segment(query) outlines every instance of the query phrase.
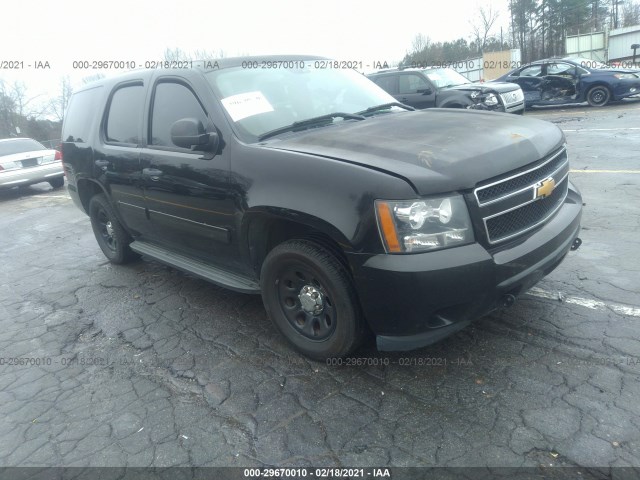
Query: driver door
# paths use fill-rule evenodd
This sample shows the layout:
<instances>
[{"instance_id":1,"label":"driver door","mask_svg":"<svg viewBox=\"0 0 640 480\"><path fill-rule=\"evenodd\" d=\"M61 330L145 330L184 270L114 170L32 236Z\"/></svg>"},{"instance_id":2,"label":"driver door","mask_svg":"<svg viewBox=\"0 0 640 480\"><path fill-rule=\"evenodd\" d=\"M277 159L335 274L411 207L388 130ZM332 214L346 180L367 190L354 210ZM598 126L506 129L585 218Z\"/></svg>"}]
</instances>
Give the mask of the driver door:
<instances>
[{"instance_id":1,"label":"driver door","mask_svg":"<svg viewBox=\"0 0 640 480\"><path fill-rule=\"evenodd\" d=\"M578 77L578 70L576 66L562 61L553 61L545 64L543 89L542 94L542 99L552 103L568 103L574 101L576 96Z\"/></svg>"},{"instance_id":2,"label":"driver door","mask_svg":"<svg viewBox=\"0 0 640 480\"><path fill-rule=\"evenodd\" d=\"M200 121L206 132L213 132L215 128L193 86L176 77L159 77L154 84L147 119L147 143L141 152L142 173L145 178L145 197L154 233L154 243L223 265L235 259L230 245L234 214L234 205L229 195L229 154L221 147L219 152L196 151L177 146L172 142L171 129L176 121L188 118Z\"/></svg>"},{"instance_id":3,"label":"driver door","mask_svg":"<svg viewBox=\"0 0 640 480\"><path fill-rule=\"evenodd\" d=\"M398 81L398 94L397 98L402 102L415 108L420 109L435 107L436 101L435 89L423 76L416 73L407 72L399 74Z\"/></svg>"}]
</instances>

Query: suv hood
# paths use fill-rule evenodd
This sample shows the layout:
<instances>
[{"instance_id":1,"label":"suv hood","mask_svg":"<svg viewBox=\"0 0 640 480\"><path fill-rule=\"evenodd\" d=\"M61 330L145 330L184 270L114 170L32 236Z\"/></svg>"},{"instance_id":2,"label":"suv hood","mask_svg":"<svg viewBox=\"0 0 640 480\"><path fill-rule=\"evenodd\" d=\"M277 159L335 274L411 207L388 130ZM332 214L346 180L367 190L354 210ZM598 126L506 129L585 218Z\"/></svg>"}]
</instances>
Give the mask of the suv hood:
<instances>
[{"instance_id":1,"label":"suv hood","mask_svg":"<svg viewBox=\"0 0 640 480\"><path fill-rule=\"evenodd\" d=\"M485 83L472 83L449 87L443 90L479 91L483 93L487 92L491 92L504 93L516 90L520 88L518 84L503 82L487 82Z\"/></svg>"},{"instance_id":2,"label":"suv hood","mask_svg":"<svg viewBox=\"0 0 640 480\"><path fill-rule=\"evenodd\" d=\"M418 195L424 195L471 189L481 182L534 162L560 147L564 142L564 135L558 127L549 122L506 114L469 110L441 109L430 109L422 111L387 113L360 121L348 121L295 134L291 137L269 140L264 147L309 154L357 164L385 172L404 179L412 185Z\"/></svg>"}]
</instances>

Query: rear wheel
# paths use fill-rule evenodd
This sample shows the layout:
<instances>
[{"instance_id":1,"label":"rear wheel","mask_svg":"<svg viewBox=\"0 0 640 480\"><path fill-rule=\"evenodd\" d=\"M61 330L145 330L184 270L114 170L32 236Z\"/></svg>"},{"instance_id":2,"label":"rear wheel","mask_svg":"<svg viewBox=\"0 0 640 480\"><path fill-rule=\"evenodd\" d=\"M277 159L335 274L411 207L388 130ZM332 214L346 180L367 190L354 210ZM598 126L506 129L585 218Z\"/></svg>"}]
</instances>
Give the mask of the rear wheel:
<instances>
[{"instance_id":1,"label":"rear wheel","mask_svg":"<svg viewBox=\"0 0 640 480\"><path fill-rule=\"evenodd\" d=\"M60 188L64 186L64 178L65 177L61 176L59 177L53 178L49 180L48 181L53 189L55 189Z\"/></svg>"},{"instance_id":2,"label":"rear wheel","mask_svg":"<svg viewBox=\"0 0 640 480\"><path fill-rule=\"evenodd\" d=\"M261 272L262 298L268 315L279 330L301 353L315 360L325 360L329 358L346 356L358 346L364 337L365 327L354 286L346 269L336 257L314 242L303 240L292 240L279 245L269 253L263 264Z\"/></svg>"},{"instance_id":3,"label":"rear wheel","mask_svg":"<svg viewBox=\"0 0 640 480\"><path fill-rule=\"evenodd\" d=\"M587 93L587 100L590 105L594 107L598 107L605 106L609 101L611 96L610 92L608 88L604 86L595 86L590 89Z\"/></svg>"},{"instance_id":4,"label":"rear wheel","mask_svg":"<svg viewBox=\"0 0 640 480\"><path fill-rule=\"evenodd\" d=\"M91 198L89 206L89 212L93 231L99 245L105 255L111 263L118 264L126 263L138 257L129 247L132 239L119 222L108 200L104 194L97 194Z\"/></svg>"}]
</instances>

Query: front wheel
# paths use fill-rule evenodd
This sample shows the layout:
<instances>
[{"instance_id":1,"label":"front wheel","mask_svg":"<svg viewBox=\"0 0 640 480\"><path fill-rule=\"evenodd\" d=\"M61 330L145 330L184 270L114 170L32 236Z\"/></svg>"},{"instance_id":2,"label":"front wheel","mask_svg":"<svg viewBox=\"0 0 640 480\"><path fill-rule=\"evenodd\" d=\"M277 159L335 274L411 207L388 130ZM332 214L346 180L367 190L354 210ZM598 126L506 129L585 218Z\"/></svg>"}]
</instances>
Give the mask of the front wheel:
<instances>
[{"instance_id":1,"label":"front wheel","mask_svg":"<svg viewBox=\"0 0 640 480\"><path fill-rule=\"evenodd\" d=\"M334 357L343 357L354 351L363 339L365 327L354 286L346 269L335 256L314 242L303 240L292 240L279 245L270 252L264 261L261 272L262 298L269 317L282 334L303 354L315 360L324 360Z\"/></svg>"},{"instance_id":2,"label":"front wheel","mask_svg":"<svg viewBox=\"0 0 640 480\"><path fill-rule=\"evenodd\" d=\"M589 104L593 107L601 107L606 105L609 101L611 96L610 92L608 88L603 86L595 86L590 89L587 94L587 100Z\"/></svg>"},{"instance_id":3,"label":"front wheel","mask_svg":"<svg viewBox=\"0 0 640 480\"><path fill-rule=\"evenodd\" d=\"M118 264L124 264L134 259L138 256L130 249L129 245L132 239L119 222L107 198L104 194L97 194L91 198L89 206L89 214L93 231L99 245L105 255L111 263Z\"/></svg>"}]
</instances>

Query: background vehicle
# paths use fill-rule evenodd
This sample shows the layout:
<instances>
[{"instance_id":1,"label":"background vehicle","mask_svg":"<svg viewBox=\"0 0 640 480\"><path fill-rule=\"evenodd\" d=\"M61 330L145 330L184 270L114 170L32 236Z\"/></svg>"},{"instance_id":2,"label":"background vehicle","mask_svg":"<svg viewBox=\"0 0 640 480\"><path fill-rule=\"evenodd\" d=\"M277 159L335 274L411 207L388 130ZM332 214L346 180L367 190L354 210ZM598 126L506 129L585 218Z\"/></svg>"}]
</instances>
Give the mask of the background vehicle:
<instances>
[{"instance_id":1,"label":"background vehicle","mask_svg":"<svg viewBox=\"0 0 640 480\"><path fill-rule=\"evenodd\" d=\"M517 84L523 89L526 106L538 106L587 102L592 106L603 106L612 101L640 94L640 70L634 70L611 67L593 60L567 57L568 58L552 58L537 61L514 70L500 77L496 81L512 82Z\"/></svg>"},{"instance_id":2,"label":"background vehicle","mask_svg":"<svg viewBox=\"0 0 640 480\"><path fill-rule=\"evenodd\" d=\"M239 292L261 293L269 318L294 347L314 360L349 355L363 339L367 326L374 332L380 350L406 350L434 343L462 328L476 318L512 300L554 269L578 240L582 200L568 179L569 165L561 129L549 122L475 110L433 109L419 112L401 104L355 70L324 68L331 62L317 57L224 58L209 69L135 71L87 85L73 94L65 119L62 146L70 196L89 217L100 248L113 263L124 263L140 253Z\"/></svg>"},{"instance_id":3,"label":"background vehicle","mask_svg":"<svg viewBox=\"0 0 640 480\"><path fill-rule=\"evenodd\" d=\"M451 68L432 68L420 69L412 68L410 69L387 69L368 75L368 77L399 101L415 108L421 109L434 107L453 108L467 108L521 114L525 111L523 92L517 85L499 82L473 83Z\"/></svg>"},{"instance_id":4,"label":"background vehicle","mask_svg":"<svg viewBox=\"0 0 640 480\"><path fill-rule=\"evenodd\" d=\"M0 139L0 188L7 188L30 185L46 181L54 188L61 188L64 184L64 174L61 154L58 150L48 149L38 142L29 138L10 138L8 139Z\"/></svg>"}]
</instances>

